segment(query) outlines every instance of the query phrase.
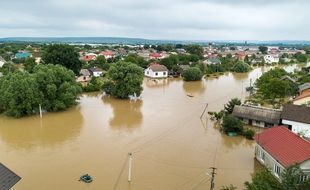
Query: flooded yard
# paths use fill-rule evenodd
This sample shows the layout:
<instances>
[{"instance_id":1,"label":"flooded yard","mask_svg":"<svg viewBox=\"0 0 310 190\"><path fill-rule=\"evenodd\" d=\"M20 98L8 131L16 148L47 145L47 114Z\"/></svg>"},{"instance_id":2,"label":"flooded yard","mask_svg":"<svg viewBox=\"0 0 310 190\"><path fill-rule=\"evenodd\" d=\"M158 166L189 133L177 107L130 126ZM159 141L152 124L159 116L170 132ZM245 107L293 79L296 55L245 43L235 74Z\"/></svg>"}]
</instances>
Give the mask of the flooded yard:
<instances>
[{"instance_id":1,"label":"flooded yard","mask_svg":"<svg viewBox=\"0 0 310 190\"><path fill-rule=\"evenodd\" d=\"M210 185L210 167L217 167L215 183L217 189L224 185L233 184L239 188L243 187L244 182L251 179L251 175L259 166L254 159L254 142L241 137L229 137L220 133L216 125L209 120L206 113L201 120L200 117L206 103L208 103L207 111L219 111L232 98L238 97L243 99L248 95L244 88L250 85L250 78L253 81L269 68L258 67L246 74L236 74L228 73L216 78L211 78L198 82L184 82L180 79L171 79L157 80L145 79L142 99L137 101L118 100L97 93L91 94L85 94L80 97L79 105L65 112L44 114L41 120L39 116L35 116L19 119L14 119L3 116L0 117L0 161L23 178L13 189L20 190L38 190L73 189L77 190L92 189L146 190L197 189L207 189ZM132 182L128 183L127 179L128 171L128 152L133 152L132 173ZM78 181L79 177L87 173L94 177L93 183L88 184ZM296 66L288 66L292 70ZM188 93L194 96L189 98Z\"/></svg>"}]
</instances>

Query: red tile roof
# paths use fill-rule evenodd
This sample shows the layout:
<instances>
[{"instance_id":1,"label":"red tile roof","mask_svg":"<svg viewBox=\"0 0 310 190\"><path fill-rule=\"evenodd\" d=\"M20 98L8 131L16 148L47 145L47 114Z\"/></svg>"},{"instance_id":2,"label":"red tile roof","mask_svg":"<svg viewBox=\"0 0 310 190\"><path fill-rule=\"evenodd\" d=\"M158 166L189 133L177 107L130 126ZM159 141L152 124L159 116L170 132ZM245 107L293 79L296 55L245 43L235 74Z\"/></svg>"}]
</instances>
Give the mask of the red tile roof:
<instances>
[{"instance_id":1,"label":"red tile roof","mask_svg":"<svg viewBox=\"0 0 310 190\"><path fill-rule=\"evenodd\" d=\"M306 89L308 90L301 91L303 92L293 100L297 100L305 98L310 96L310 89Z\"/></svg>"},{"instance_id":2,"label":"red tile roof","mask_svg":"<svg viewBox=\"0 0 310 190\"><path fill-rule=\"evenodd\" d=\"M99 54L103 55L107 55L105 56L110 55L111 55L111 56L115 54L111 51L104 51Z\"/></svg>"},{"instance_id":3,"label":"red tile roof","mask_svg":"<svg viewBox=\"0 0 310 190\"><path fill-rule=\"evenodd\" d=\"M163 56L159 53L152 53L149 55L150 57L159 58Z\"/></svg>"},{"instance_id":4,"label":"red tile roof","mask_svg":"<svg viewBox=\"0 0 310 190\"><path fill-rule=\"evenodd\" d=\"M96 56L94 55L86 55L81 59L87 62L92 60L96 58Z\"/></svg>"},{"instance_id":5,"label":"red tile roof","mask_svg":"<svg viewBox=\"0 0 310 190\"><path fill-rule=\"evenodd\" d=\"M300 164L305 161L310 159L310 142L309 142L295 134L288 129L282 126L278 126L266 130L262 133L258 134L254 137L255 141L262 147L275 159L282 165L286 168L296 163Z\"/></svg>"}]
</instances>

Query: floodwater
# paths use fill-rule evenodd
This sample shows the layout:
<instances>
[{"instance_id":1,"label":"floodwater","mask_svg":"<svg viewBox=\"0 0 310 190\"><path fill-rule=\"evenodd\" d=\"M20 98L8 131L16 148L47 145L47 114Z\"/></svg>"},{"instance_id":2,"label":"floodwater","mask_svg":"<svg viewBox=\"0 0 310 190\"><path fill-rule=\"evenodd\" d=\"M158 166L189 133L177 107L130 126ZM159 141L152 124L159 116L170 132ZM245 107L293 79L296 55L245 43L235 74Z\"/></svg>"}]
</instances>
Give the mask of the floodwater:
<instances>
[{"instance_id":1,"label":"floodwater","mask_svg":"<svg viewBox=\"0 0 310 190\"><path fill-rule=\"evenodd\" d=\"M216 167L215 185L217 189L225 185L233 184L241 189L245 181L250 180L253 173L259 166L254 159L254 142L241 137L229 137L220 133L217 126L208 119L206 114L200 119L204 106L208 103L207 111L219 111L231 98L238 97L243 99L248 95L244 89L250 84L250 79L254 80L270 68L263 68L259 67L247 74L236 74L228 73L216 78L205 79L199 82L184 82L180 79L173 79L155 80L145 79L142 99L137 101L118 100L97 93L81 95L79 105L65 112L44 114L42 121L39 116L16 119L0 116L0 161L23 178L12 189L19 190L95 190L99 189L112 190L138 190L207 189L210 185L210 167ZM132 181L128 184L128 152L133 152L132 161ZM94 177L93 183L88 184L78 181L79 177L87 173ZM288 66L292 70L296 66Z\"/></svg>"}]
</instances>

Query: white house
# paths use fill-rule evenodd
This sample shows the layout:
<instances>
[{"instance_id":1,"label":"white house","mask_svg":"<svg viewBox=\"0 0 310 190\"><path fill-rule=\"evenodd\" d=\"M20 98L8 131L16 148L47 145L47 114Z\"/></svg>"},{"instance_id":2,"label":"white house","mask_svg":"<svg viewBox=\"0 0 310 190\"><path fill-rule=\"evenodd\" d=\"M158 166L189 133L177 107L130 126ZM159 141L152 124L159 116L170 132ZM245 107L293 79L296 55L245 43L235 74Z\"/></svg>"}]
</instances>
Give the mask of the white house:
<instances>
[{"instance_id":1,"label":"white house","mask_svg":"<svg viewBox=\"0 0 310 190\"><path fill-rule=\"evenodd\" d=\"M310 142L291 132L285 127L281 126L277 126L263 131L262 133L256 135L254 138L256 142L255 151L255 158L263 165L270 169L270 170L275 177L280 180L281 178L281 174L289 167L297 163L304 174L300 176L300 180L304 181L310 179Z\"/></svg>"},{"instance_id":2,"label":"white house","mask_svg":"<svg viewBox=\"0 0 310 190\"><path fill-rule=\"evenodd\" d=\"M268 54L270 55L265 55L264 58L265 63L270 64L274 63L278 63L279 62L279 58L278 55L274 55Z\"/></svg>"},{"instance_id":3,"label":"white house","mask_svg":"<svg viewBox=\"0 0 310 190\"><path fill-rule=\"evenodd\" d=\"M310 138L310 107L305 106L301 105L285 105L283 108L283 110L281 116L281 120L282 124L287 126L291 131L297 134L305 136L306 138Z\"/></svg>"},{"instance_id":4,"label":"white house","mask_svg":"<svg viewBox=\"0 0 310 190\"><path fill-rule=\"evenodd\" d=\"M93 67L89 69L89 70L92 75L92 76L96 77L100 77L102 75L103 71L103 70L97 67Z\"/></svg>"},{"instance_id":5,"label":"white house","mask_svg":"<svg viewBox=\"0 0 310 190\"><path fill-rule=\"evenodd\" d=\"M0 55L0 69L6 62Z\"/></svg>"},{"instance_id":6,"label":"white house","mask_svg":"<svg viewBox=\"0 0 310 190\"><path fill-rule=\"evenodd\" d=\"M147 69L146 68L144 73L145 75L146 76L152 78L167 78L168 76L168 70L164 65L156 64L158 63L155 63L151 64Z\"/></svg>"}]
</instances>

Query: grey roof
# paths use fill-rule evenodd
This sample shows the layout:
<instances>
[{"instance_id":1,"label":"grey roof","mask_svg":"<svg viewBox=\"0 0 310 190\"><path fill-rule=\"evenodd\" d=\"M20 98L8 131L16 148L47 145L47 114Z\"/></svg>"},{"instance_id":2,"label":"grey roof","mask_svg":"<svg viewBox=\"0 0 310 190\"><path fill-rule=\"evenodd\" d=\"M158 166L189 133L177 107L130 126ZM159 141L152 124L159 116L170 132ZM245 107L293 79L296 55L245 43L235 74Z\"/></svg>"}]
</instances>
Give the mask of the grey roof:
<instances>
[{"instance_id":1,"label":"grey roof","mask_svg":"<svg viewBox=\"0 0 310 190\"><path fill-rule=\"evenodd\" d=\"M296 80L287 75L284 76L280 79L283 80L288 80L294 83L296 83Z\"/></svg>"},{"instance_id":2,"label":"grey roof","mask_svg":"<svg viewBox=\"0 0 310 190\"><path fill-rule=\"evenodd\" d=\"M298 122L310 124L310 107L305 106L301 105L294 105L288 104L283 106L283 110L281 116L282 119Z\"/></svg>"},{"instance_id":3,"label":"grey roof","mask_svg":"<svg viewBox=\"0 0 310 190\"><path fill-rule=\"evenodd\" d=\"M0 164L0 190L8 190L16 184L21 178L1 163Z\"/></svg>"},{"instance_id":4,"label":"grey roof","mask_svg":"<svg viewBox=\"0 0 310 190\"><path fill-rule=\"evenodd\" d=\"M163 65L157 64L151 64L149 67L152 71L157 72L164 71L168 71L167 67Z\"/></svg>"},{"instance_id":5,"label":"grey roof","mask_svg":"<svg viewBox=\"0 0 310 190\"><path fill-rule=\"evenodd\" d=\"M303 84L298 86L299 90L300 93L305 90L310 89L310 83L305 83Z\"/></svg>"},{"instance_id":6,"label":"grey roof","mask_svg":"<svg viewBox=\"0 0 310 190\"><path fill-rule=\"evenodd\" d=\"M102 69L101 69L97 67L93 67L88 70L93 73L94 72L102 72Z\"/></svg>"},{"instance_id":7,"label":"grey roof","mask_svg":"<svg viewBox=\"0 0 310 190\"><path fill-rule=\"evenodd\" d=\"M240 106L236 105L234 108L232 115L241 118L250 119L254 120L261 121L268 123L275 124L279 124L281 112L282 111L268 108L259 107L255 106L245 105Z\"/></svg>"},{"instance_id":8,"label":"grey roof","mask_svg":"<svg viewBox=\"0 0 310 190\"><path fill-rule=\"evenodd\" d=\"M90 76L90 74L89 70L85 69L81 69L80 71L80 75L85 76Z\"/></svg>"}]
</instances>

